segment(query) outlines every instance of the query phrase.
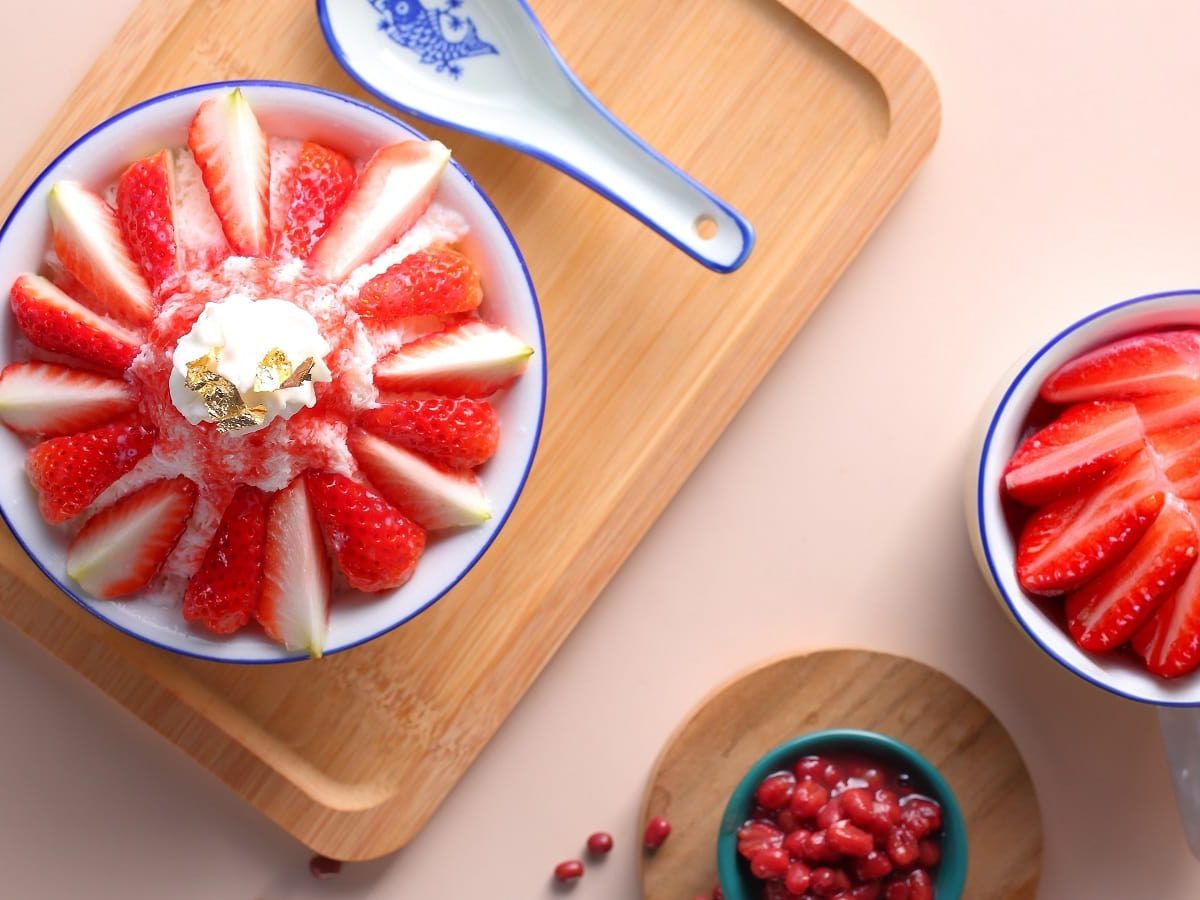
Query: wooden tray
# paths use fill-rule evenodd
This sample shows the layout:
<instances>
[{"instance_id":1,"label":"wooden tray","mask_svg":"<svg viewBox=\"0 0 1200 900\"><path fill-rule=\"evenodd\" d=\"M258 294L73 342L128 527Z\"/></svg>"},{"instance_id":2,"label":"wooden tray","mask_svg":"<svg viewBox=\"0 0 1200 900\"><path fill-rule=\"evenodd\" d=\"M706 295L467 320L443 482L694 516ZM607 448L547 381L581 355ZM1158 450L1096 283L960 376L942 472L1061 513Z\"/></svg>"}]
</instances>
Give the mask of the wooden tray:
<instances>
[{"instance_id":1,"label":"wooden tray","mask_svg":"<svg viewBox=\"0 0 1200 900\"><path fill-rule=\"evenodd\" d=\"M685 5L645 0L534 0L537 13L584 81L650 142L749 216L758 229L759 244L747 266L729 277L706 271L614 207L547 166L476 139L432 127L493 198L523 247L543 304L551 364L547 421L538 461L516 513L486 558L455 591L416 621L367 646L317 663L250 669L180 659L109 631L53 590L5 535L0 554L0 614L113 696L295 836L321 853L347 860L374 858L405 845L436 809L905 187L936 138L940 107L931 77L910 51L842 0L721 0ZM6 208L63 145L117 109L171 88L226 78L266 77L311 82L363 97L324 47L310 0L145 0L63 107L52 126L0 189Z\"/></svg>"},{"instance_id":2,"label":"wooden tray","mask_svg":"<svg viewBox=\"0 0 1200 900\"><path fill-rule=\"evenodd\" d=\"M716 881L716 840L727 799L747 770L768 750L802 734L828 728L859 728L886 733L914 747L942 772L958 799L968 826L969 868L964 896L973 900L1031 900L1035 896L1042 860L1042 826L1034 787L1022 758L1006 729L974 695L946 675L911 659L861 650L837 650L792 657L769 663L724 685L702 702L673 735L654 767L643 806L643 823L652 815L664 815L674 824L671 837L658 853L645 857L642 871L645 900L675 900L708 895Z\"/></svg>"}]
</instances>

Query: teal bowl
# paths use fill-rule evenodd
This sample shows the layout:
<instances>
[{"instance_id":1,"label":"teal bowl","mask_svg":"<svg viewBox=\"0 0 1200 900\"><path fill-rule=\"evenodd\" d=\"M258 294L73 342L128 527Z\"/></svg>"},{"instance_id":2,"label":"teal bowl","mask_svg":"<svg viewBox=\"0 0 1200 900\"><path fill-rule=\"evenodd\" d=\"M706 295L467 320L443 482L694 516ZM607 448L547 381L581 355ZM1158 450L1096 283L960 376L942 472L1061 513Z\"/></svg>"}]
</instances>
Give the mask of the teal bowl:
<instances>
[{"instance_id":1,"label":"teal bowl","mask_svg":"<svg viewBox=\"0 0 1200 900\"><path fill-rule=\"evenodd\" d=\"M909 746L895 739L875 732L842 729L816 732L793 739L769 751L744 775L731 796L721 821L717 847L719 882L727 900L762 900L761 882L752 875L748 863L737 854L737 831L749 817L755 805L754 797L758 784L770 773L790 768L798 760L809 755L846 754L867 757L895 770L909 773L917 790L941 804L943 819L942 858L935 872L934 885L937 900L958 900L963 893L968 863L968 848L966 826L960 806L948 783L931 763Z\"/></svg>"}]
</instances>

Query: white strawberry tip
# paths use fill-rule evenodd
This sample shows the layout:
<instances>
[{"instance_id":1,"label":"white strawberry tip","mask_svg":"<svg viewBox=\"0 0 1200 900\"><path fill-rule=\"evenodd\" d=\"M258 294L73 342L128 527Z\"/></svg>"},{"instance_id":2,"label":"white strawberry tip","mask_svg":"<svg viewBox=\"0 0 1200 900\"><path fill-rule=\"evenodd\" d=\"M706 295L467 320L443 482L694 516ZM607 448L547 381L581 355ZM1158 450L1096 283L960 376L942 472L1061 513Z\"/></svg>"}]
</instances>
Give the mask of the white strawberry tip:
<instances>
[{"instance_id":1,"label":"white strawberry tip","mask_svg":"<svg viewBox=\"0 0 1200 900\"><path fill-rule=\"evenodd\" d=\"M102 308L97 312L109 314L128 324L145 324L152 320L155 310L150 288L132 258L121 234L115 213L104 200L75 182L61 181L52 187L48 195L49 216L54 234L54 242L64 265L93 295Z\"/></svg>"},{"instance_id":2,"label":"white strawberry tip","mask_svg":"<svg viewBox=\"0 0 1200 900\"><path fill-rule=\"evenodd\" d=\"M492 518L491 505L474 473L444 470L433 465L420 456L374 435L357 428L350 433L349 446L364 473L386 500L415 522L430 530L478 525Z\"/></svg>"},{"instance_id":3,"label":"white strawberry tip","mask_svg":"<svg viewBox=\"0 0 1200 900\"><path fill-rule=\"evenodd\" d=\"M28 362L9 365L0 374L0 422L18 433L53 435L80 432L135 408L136 400L128 384L120 379L109 378L51 363Z\"/></svg>"},{"instance_id":4,"label":"white strawberry tip","mask_svg":"<svg viewBox=\"0 0 1200 900\"><path fill-rule=\"evenodd\" d=\"M331 574L329 561L314 509L301 476L275 495L269 513L261 598L258 616L268 635L290 650L304 650L313 658L321 657L327 642L331 594Z\"/></svg>"},{"instance_id":5,"label":"white strawberry tip","mask_svg":"<svg viewBox=\"0 0 1200 900\"><path fill-rule=\"evenodd\" d=\"M482 322L470 322L442 333L431 335L400 349L377 364L376 377L380 387L395 391L418 389L424 384L437 384L449 379L468 383L475 388L469 395L484 396L509 384L524 371L534 352L530 346L505 328Z\"/></svg>"}]
</instances>

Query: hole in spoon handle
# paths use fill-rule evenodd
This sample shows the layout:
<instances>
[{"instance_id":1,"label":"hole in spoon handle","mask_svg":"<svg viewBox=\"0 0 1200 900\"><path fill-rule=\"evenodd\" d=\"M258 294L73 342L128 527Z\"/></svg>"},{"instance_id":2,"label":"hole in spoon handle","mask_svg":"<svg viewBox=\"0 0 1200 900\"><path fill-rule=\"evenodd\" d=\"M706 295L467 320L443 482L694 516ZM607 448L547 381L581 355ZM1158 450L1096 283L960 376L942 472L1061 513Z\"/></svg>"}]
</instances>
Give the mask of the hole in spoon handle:
<instances>
[{"instance_id":1,"label":"hole in spoon handle","mask_svg":"<svg viewBox=\"0 0 1200 900\"><path fill-rule=\"evenodd\" d=\"M1194 857L1200 860L1200 708L1186 707L1170 708L1161 706L1158 711L1160 726L1174 786L1178 808L1188 844Z\"/></svg>"},{"instance_id":2,"label":"hole in spoon handle","mask_svg":"<svg viewBox=\"0 0 1200 900\"><path fill-rule=\"evenodd\" d=\"M582 93L569 108L543 112L543 120L550 119L545 148L569 174L624 208L706 266L723 273L735 270L746 260L754 244L754 231L748 220L653 150L589 95Z\"/></svg>"}]
</instances>

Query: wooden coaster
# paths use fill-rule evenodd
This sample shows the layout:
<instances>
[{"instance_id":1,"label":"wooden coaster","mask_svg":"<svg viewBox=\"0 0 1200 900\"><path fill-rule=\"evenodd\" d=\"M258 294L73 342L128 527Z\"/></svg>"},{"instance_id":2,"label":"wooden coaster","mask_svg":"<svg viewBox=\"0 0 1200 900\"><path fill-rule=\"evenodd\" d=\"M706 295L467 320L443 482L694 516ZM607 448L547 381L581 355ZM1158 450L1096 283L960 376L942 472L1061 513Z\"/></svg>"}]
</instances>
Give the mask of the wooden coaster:
<instances>
[{"instance_id":1,"label":"wooden coaster","mask_svg":"<svg viewBox=\"0 0 1200 900\"><path fill-rule=\"evenodd\" d=\"M1005 728L976 697L948 676L907 658L860 650L832 650L791 657L765 665L726 684L703 701L674 734L656 762L643 802L642 823L659 814L672 821L672 835L660 850L643 858L642 879L645 900L686 900L709 895L717 881L715 856L718 828L728 797L749 767L767 751L789 739L816 730L839 727L876 730L908 743L938 767L956 794L967 822L970 860L965 898L1033 898L1041 872L1042 826L1035 791L1024 762Z\"/></svg>"}]
</instances>

